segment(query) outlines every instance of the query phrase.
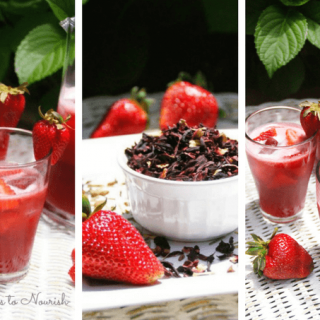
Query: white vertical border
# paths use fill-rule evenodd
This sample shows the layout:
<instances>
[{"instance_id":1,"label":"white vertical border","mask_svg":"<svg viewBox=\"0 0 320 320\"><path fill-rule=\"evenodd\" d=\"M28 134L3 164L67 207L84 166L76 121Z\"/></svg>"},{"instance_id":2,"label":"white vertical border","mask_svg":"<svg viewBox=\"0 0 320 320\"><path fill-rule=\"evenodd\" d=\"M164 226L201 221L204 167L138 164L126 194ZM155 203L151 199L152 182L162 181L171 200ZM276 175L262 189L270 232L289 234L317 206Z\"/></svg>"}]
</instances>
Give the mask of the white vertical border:
<instances>
[{"instance_id":1,"label":"white vertical border","mask_svg":"<svg viewBox=\"0 0 320 320\"><path fill-rule=\"evenodd\" d=\"M238 306L239 314L238 318L241 320L245 319L245 266L244 262L245 250L245 156L245 105L245 91L246 87L245 68L245 42L246 38L245 27L245 10L246 0L239 0L238 3L238 111L239 151L239 183L238 194L239 198L238 203L238 245L239 261L238 270L239 274L238 289L239 287L238 296Z\"/></svg>"},{"instance_id":2,"label":"white vertical border","mask_svg":"<svg viewBox=\"0 0 320 320\"><path fill-rule=\"evenodd\" d=\"M81 146L82 142L82 0L75 0L76 24L75 35L76 47L76 65L75 69L76 75L76 113L76 121L75 142L76 148L75 157L75 176L76 180L75 189L75 246L76 256L75 260L76 266L75 304L75 319L82 319L82 245L82 230L81 226L82 222L82 218L81 214L82 210L81 206L82 184Z\"/></svg>"}]
</instances>

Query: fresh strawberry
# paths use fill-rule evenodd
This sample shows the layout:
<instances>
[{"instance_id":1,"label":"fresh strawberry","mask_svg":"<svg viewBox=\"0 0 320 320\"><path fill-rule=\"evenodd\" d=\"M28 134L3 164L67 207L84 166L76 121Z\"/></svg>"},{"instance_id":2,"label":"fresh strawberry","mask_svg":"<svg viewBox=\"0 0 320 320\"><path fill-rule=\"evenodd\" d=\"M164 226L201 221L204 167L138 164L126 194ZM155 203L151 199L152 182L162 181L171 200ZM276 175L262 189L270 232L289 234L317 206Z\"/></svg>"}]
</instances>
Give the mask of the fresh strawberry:
<instances>
[{"instance_id":1,"label":"fresh strawberry","mask_svg":"<svg viewBox=\"0 0 320 320\"><path fill-rule=\"evenodd\" d=\"M314 270L314 264L312 258L306 250L293 239L293 238L286 234L276 234L278 228L275 229L269 241L264 241L259 236L252 234L254 241L246 243L250 246L246 252L246 253L257 257L253 260L254 272L260 276L265 276L272 279L288 279L305 278Z\"/></svg>"},{"instance_id":2,"label":"fresh strawberry","mask_svg":"<svg viewBox=\"0 0 320 320\"><path fill-rule=\"evenodd\" d=\"M259 134L260 135L252 140L258 141L262 141L266 140L271 137L277 136L277 133L275 128L272 128L268 130Z\"/></svg>"},{"instance_id":3,"label":"fresh strawberry","mask_svg":"<svg viewBox=\"0 0 320 320\"><path fill-rule=\"evenodd\" d=\"M19 204L18 200L17 199L13 199L9 197L6 199L0 199L0 211L4 211L9 210L16 208ZM4 180L0 178L0 195L5 195L10 196L15 195L15 192L8 186Z\"/></svg>"},{"instance_id":4,"label":"fresh strawberry","mask_svg":"<svg viewBox=\"0 0 320 320\"><path fill-rule=\"evenodd\" d=\"M48 155L52 149L51 162L52 165L56 164L61 157L68 144L70 136L69 129L66 124L70 117L64 119L56 112L50 109L44 116L41 112L39 107L39 112L43 120L38 121L33 128L33 137L34 153L36 160L41 159Z\"/></svg>"},{"instance_id":5,"label":"fresh strawberry","mask_svg":"<svg viewBox=\"0 0 320 320\"><path fill-rule=\"evenodd\" d=\"M215 127L219 113L218 103L214 96L210 92L199 86L186 81L177 81L170 86L166 91L162 99L160 115L160 128L163 130L179 122L180 119L185 119L189 126L195 126L201 123L205 126L210 127Z\"/></svg>"},{"instance_id":6,"label":"fresh strawberry","mask_svg":"<svg viewBox=\"0 0 320 320\"><path fill-rule=\"evenodd\" d=\"M73 282L75 283L75 263L69 270L68 274L69 274Z\"/></svg>"},{"instance_id":7,"label":"fresh strawberry","mask_svg":"<svg viewBox=\"0 0 320 320\"><path fill-rule=\"evenodd\" d=\"M27 87L27 83L24 83L17 88L13 88L0 83L0 127L16 127L20 119L21 115L24 110L25 104L25 99L24 94L25 92L29 93Z\"/></svg>"},{"instance_id":8,"label":"fresh strawberry","mask_svg":"<svg viewBox=\"0 0 320 320\"><path fill-rule=\"evenodd\" d=\"M311 137L314 133L320 129L320 100L318 103L314 103L306 101L302 103L299 106L303 108L300 114L300 122L306 134L307 138Z\"/></svg>"},{"instance_id":9,"label":"fresh strawberry","mask_svg":"<svg viewBox=\"0 0 320 320\"><path fill-rule=\"evenodd\" d=\"M291 129L287 129L286 132L287 145L289 146L292 145L297 144L303 141L303 136L299 135L295 130Z\"/></svg>"},{"instance_id":10,"label":"fresh strawberry","mask_svg":"<svg viewBox=\"0 0 320 320\"><path fill-rule=\"evenodd\" d=\"M113 136L129 134L140 133L146 129L148 120L147 114L149 106L153 101L150 99L146 99L146 93L143 88L139 91L137 87L134 87L131 92L131 99L124 98L117 101L110 107L100 123L91 136L91 138L95 138Z\"/></svg>"},{"instance_id":11,"label":"fresh strawberry","mask_svg":"<svg viewBox=\"0 0 320 320\"><path fill-rule=\"evenodd\" d=\"M153 283L164 275L164 269L161 263L155 256L142 237L132 224L120 215L110 211L100 210L89 217L82 225L82 250L83 274L89 277L142 285Z\"/></svg>"}]
</instances>

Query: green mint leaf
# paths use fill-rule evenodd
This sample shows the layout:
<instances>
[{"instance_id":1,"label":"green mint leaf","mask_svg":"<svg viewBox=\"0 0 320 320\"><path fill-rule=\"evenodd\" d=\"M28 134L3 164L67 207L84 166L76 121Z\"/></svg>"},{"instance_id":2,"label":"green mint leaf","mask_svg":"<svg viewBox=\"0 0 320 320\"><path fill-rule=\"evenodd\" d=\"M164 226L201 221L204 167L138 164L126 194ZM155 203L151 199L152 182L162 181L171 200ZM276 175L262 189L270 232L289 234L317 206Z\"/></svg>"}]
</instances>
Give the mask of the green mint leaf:
<instances>
[{"instance_id":1,"label":"green mint leaf","mask_svg":"<svg viewBox=\"0 0 320 320\"><path fill-rule=\"evenodd\" d=\"M276 70L285 65L296 56L305 44L308 28L306 18L299 12L292 8L289 8L273 5L264 10L259 19L255 34L255 43L257 52L260 59L265 66L269 76L271 78Z\"/></svg>"},{"instance_id":2,"label":"green mint leaf","mask_svg":"<svg viewBox=\"0 0 320 320\"><path fill-rule=\"evenodd\" d=\"M314 45L320 49L320 25L314 21L308 18L307 17L308 27L308 34L307 39Z\"/></svg>"},{"instance_id":3,"label":"green mint leaf","mask_svg":"<svg viewBox=\"0 0 320 320\"><path fill-rule=\"evenodd\" d=\"M24 39L18 47L15 58L15 67L20 83L27 82L31 84L48 76L59 70L63 65L65 56L66 46L66 32L57 24L44 24L32 30Z\"/></svg>"},{"instance_id":4,"label":"green mint leaf","mask_svg":"<svg viewBox=\"0 0 320 320\"><path fill-rule=\"evenodd\" d=\"M89 0L82 0L82 4L86 4Z\"/></svg>"},{"instance_id":5,"label":"green mint leaf","mask_svg":"<svg viewBox=\"0 0 320 320\"><path fill-rule=\"evenodd\" d=\"M75 15L75 1L73 0L46 0L49 5L53 11L56 17L61 21L67 18L68 17L74 17Z\"/></svg>"},{"instance_id":6,"label":"green mint leaf","mask_svg":"<svg viewBox=\"0 0 320 320\"><path fill-rule=\"evenodd\" d=\"M246 33L250 35L254 34L257 23L262 11L266 9L270 4L270 0L246 0Z\"/></svg>"}]
</instances>

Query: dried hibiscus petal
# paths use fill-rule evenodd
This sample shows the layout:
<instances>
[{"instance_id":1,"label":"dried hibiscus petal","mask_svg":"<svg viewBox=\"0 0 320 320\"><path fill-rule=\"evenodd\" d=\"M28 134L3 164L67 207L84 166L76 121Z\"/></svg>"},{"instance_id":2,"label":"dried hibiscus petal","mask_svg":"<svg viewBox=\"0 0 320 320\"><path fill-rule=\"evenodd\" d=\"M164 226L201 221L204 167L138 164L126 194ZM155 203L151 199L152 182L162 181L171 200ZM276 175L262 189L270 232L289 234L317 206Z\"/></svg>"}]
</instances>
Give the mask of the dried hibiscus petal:
<instances>
[{"instance_id":1,"label":"dried hibiscus petal","mask_svg":"<svg viewBox=\"0 0 320 320\"><path fill-rule=\"evenodd\" d=\"M142 174L153 177L162 179L180 181L203 181L214 180L231 177L238 174L238 142L227 137L214 128L207 128L200 124L199 126L189 127L184 120L180 120L176 125L165 130L157 137L152 137L142 133L142 138L139 143L124 151L128 159L127 163L130 168Z\"/></svg>"}]
</instances>

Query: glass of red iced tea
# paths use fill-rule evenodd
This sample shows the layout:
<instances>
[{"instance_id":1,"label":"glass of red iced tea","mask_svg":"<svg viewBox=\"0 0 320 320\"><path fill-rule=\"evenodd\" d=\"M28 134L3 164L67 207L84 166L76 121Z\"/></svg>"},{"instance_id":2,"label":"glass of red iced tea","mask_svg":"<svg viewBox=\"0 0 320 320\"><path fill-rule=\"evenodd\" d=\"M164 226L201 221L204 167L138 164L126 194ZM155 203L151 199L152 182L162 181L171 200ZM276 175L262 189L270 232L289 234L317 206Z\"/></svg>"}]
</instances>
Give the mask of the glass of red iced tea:
<instances>
[{"instance_id":1,"label":"glass of red iced tea","mask_svg":"<svg viewBox=\"0 0 320 320\"><path fill-rule=\"evenodd\" d=\"M315 158L316 148L316 134L309 138L307 138L303 129L300 124L300 109L292 107L280 106L276 106L259 110L250 115L246 120L246 152L249 164L259 195L259 203L262 214L265 218L274 223L288 223L293 221L300 217L303 211L309 179L312 171Z\"/></svg>"},{"instance_id":2,"label":"glass of red iced tea","mask_svg":"<svg viewBox=\"0 0 320 320\"><path fill-rule=\"evenodd\" d=\"M0 170L0 283L5 283L19 280L24 277L27 273L37 227L47 193L49 171L51 154L37 162L34 158L32 135L31 131L13 128L0 128L0 147L1 151Z\"/></svg>"}]
</instances>

